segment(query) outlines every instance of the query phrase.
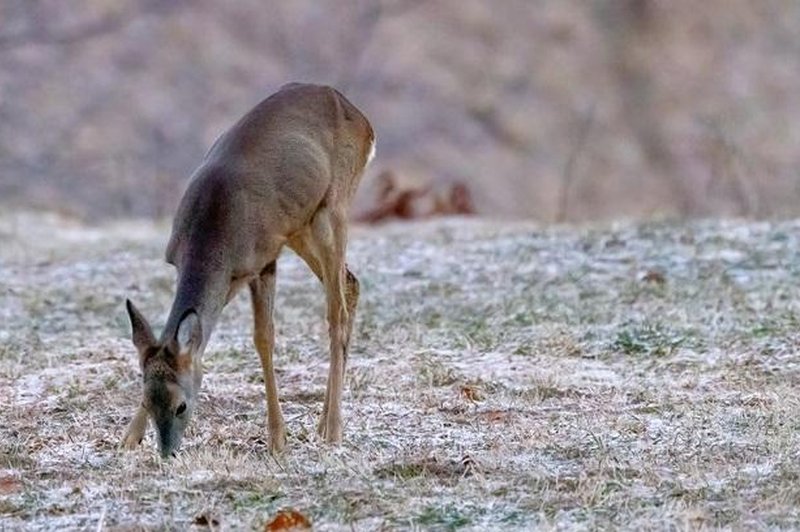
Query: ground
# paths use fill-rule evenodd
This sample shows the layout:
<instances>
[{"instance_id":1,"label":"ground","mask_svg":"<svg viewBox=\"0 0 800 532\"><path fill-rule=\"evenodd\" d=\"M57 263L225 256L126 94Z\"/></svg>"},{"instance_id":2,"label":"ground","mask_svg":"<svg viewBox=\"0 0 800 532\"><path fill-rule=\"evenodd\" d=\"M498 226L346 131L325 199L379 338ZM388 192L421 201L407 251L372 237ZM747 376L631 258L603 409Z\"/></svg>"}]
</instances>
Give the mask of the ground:
<instances>
[{"instance_id":1,"label":"ground","mask_svg":"<svg viewBox=\"0 0 800 532\"><path fill-rule=\"evenodd\" d=\"M227 307L204 359L206 374L199 406L178 457L168 461L159 460L151 432L139 450L124 453L117 447L142 392L123 301L129 296L160 328L172 299L175 273L161 259L169 225L134 221L89 229L54 215L9 212L0 217L0 529L133 529L202 527L204 522L227 529L259 529L281 509L292 508L306 515L317 529L591 529L800 528L799 396L800 222L713 221L570 227L457 219L353 229L348 261L362 282L362 297L344 397L344 444L334 448L319 442L314 433L328 368L322 290L305 266L289 252L279 261L276 318L280 394L288 429L288 451L274 458L268 453L260 365L252 347L249 303L244 292Z\"/></svg>"}]
</instances>

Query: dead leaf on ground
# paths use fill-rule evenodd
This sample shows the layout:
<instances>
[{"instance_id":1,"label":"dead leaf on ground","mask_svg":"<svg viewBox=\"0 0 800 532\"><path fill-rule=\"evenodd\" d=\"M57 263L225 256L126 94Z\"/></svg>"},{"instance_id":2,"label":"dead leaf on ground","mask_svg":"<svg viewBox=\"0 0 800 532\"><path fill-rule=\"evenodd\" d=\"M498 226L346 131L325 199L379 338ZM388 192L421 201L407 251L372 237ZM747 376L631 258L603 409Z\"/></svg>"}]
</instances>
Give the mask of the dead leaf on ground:
<instances>
[{"instance_id":1,"label":"dead leaf on ground","mask_svg":"<svg viewBox=\"0 0 800 532\"><path fill-rule=\"evenodd\" d=\"M20 478L11 472L0 472L0 495L8 495L20 491L23 486Z\"/></svg>"},{"instance_id":2,"label":"dead leaf on ground","mask_svg":"<svg viewBox=\"0 0 800 532\"><path fill-rule=\"evenodd\" d=\"M641 280L644 282L662 285L666 283L666 277L664 273L660 271L656 270L649 270L642 276Z\"/></svg>"},{"instance_id":3,"label":"dead leaf on ground","mask_svg":"<svg viewBox=\"0 0 800 532\"><path fill-rule=\"evenodd\" d=\"M278 512L272 520L265 525L264 532L281 532L296 531L311 530L311 522L305 515L293 509L285 509Z\"/></svg>"},{"instance_id":4,"label":"dead leaf on ground","mask_svg":"<svg viewBox=\"0 0 800 532\"><path fill-rule=\"evenodd\" d=\"M506 421L510 414L506 411L500 410L488 410L490 411L482 412L480 415L483 420L490 423L498 423Z\"/></svg>"},{"instance_id":5,"label":"dead leaf on ground","mask_svg":"<svg viewBox=\"0 0 800 532\"><path fill-rule=\"evenodd\" d=\"M466 399L473 402L479 401L483 399L480 389L473 385L465 385L461 387L461 395Z\"/></svg>"}]
</instances>

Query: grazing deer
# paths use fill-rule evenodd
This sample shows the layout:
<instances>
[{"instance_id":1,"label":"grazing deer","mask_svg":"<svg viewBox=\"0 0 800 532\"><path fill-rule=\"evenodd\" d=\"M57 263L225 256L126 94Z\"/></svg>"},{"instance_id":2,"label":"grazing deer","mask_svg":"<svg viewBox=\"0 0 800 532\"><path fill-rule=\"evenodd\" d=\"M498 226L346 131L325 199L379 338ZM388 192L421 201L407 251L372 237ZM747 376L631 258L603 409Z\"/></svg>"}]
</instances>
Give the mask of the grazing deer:
<instances>
[{"instance_id":1,"label":"grazing deer","mask_svg":"<svg viewBox=\"0 0 800 532\"><path fill-rule=\"evenodd\" d=\"M345 367L359 293L359 282L345 264L348 209L364 169L374 155L375 139L371 125L362 113L337 91L329 87L294 83L285 86L251 110L215 142L192 177L178 208L165 258L178 272L176 295L163 333L157 341L148 323L130 301L126 303L143 377L144 397L129 426L122 446L133 449L142 441L149 417L157 430L158 447L163 458L176 452L197 400L202 378L201 358L222 309L244 283L250 287L254 320L254 343L261 360L266 391L267 417L271 449L278 452L285 446L285 427L279 403L272 358L274 345L273 307L275 296L276 261L284 244L298 254L322 282L326 293L331 357L326 394L318 431L326 442L340 442L342 437L341 400Z\"/></svg>"}]
</instances>

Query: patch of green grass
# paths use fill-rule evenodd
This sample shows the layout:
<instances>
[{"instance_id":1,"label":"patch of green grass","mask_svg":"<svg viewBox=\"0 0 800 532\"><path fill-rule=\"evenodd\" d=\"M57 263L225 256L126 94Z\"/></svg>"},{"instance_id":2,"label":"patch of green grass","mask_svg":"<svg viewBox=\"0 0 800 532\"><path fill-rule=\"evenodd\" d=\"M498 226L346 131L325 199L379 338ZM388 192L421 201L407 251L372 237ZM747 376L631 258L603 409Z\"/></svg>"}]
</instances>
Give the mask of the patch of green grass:
<instances>
[{"instance_id":1,"label":"patch of green grass","mask_svg":"<svg viewBox=\"0 0 800 532\"><path fill-rule=\"evenodd\" d=\"M449 386L459 381L460 375L452 368L445 366L441 361L437 360L431 355L420 356L419 360L415 366L418 381L421 385L435 387Z\"/></svg>"},{"instance_id":2,"label":"patch of green grass","mask_svg":"<svg viewBox=\"0 0 800 532\"><path fill-rule=\"evenodd\" d=\"M762 317L753 325L749 331L749 335L756 338L761 338L778 337L795 332L800 330L800 320L794 312L787 311L779 314L772 314Z\"/></svg>"},{"instance_id":3,"label":"patch of green grass","mask_svg":"<svg viewBox=\"0 0 800 532\"><path fill-rule=\"evenodd\" d=\"M40 512L46 511L42 506L41 498L35 495L26 493L19 496L6 498L0 501L0 516L15 516L24 518Z\"/></svg>"},{"instance_id":4,"label":"patch of green grass","mask_svg":"<svg viewBox=\"0 0 800 532\"><path fill-rule=\"evenodd\" d=\"M532 310L525 310L523 311L518 311L511 316L510 319L506 320L509 325L514 325L524 327L528 327L533 325L537 322L537 317Z\"/></svg>"},{"instance_id":5,"label":"patch of green grass","mask_svg":"<svg viewBox=\"0 0 800 532\"><path fill-rule=\"evenodd\" d=\"M24 471L29 469L37 463L30 455L29 451L22 444L18 439L5 434L0 435L4 439L8 438L6 443L0 443L0 469L7 469Z\"/></svg>"},{"instance_id":6,"label":"patch of green grass","mask_svg":"<svg viewBox=\"0 0 800 532\"><path fill-rule=\"evenodd\" d=\"M315 518L321 520L329 519L342 524L351 524L367 516L384 511L383 506L389 502L381 499L379 494L350 489L338 489L330 490L330 486L326 485L327 495L319 501L319 503L312 512Z\"/></svg>"},{"instance_id":7,"label":"patch of green grass","mask_svg":"<svg viewBox=\"0 0 800 532\"><path fill-rule=\"evenodd\" d=\"M581 391L562 387L552 378L542 378L538 379L534 379L534 383L531 387L515 390L511 394L523 400L535 403L540 403L549 399L558 399L566 397L580 397L584 395Z\"/></svg>"},{"instance_id":8,"label":"patch of green grass","mask_svg":"<svg viewBox=\"0 0 800 532\"><path fill-rule=\"evenodd\" d=\"M426 469L422 463L399 463L397 464L392 464L378 468L375 471L376 476L380 478L394 478L406 480L424 476L426 472Z\"/></svg>"},{"instance_id":9,"label":"patch of green grass","mask_svg":"<svg viewBox=\"0 0 800 532\"><path fill-rule=\"evenodd\" d=\"M495 349L500 343L500 339L497 333L497 328L489 322L488 315L488 311L484 312L479 309L475 309L475 315L466 314L469 318L457 320L457 327L460 331L464 340L463 347L471 348L480 351L490 351Z\"/></svg>"},{"instance_id":10,"label":"patch of green grass","mask_svg":"<svg viewBox=\"0 0 800 532\"><path fill-rule=\"evenodd\" d=\"M648 322L624 325L618 332L612 344L612 348L627 355L662 356L668 356L687 342L687 336L658 323Z\"/></svg>"},{"instance_id":11,"label":"patch of green grass","mask_svg":"<svg viewBox=\"0 0 800 532\"><path fill-rule=\"evenodd\" d=\"M368 368L353 368L347 376L347 381L351 392L357 397L363 396L370 391L375 381L374 373Z\"/></svg>"},{"instance_id":12,"label":"patch of green grass","mask_svg":"<svg viewBox=\"0 0 800 532\"><path fill-rule=\"evenodd\" d=\"M427 529L434 530L457 530L472 524L472 519L464 510L460 509L453 504L443 505L445 506L432 505L426 506L422 511L411 517L411 523L416 526L420 526Z\"/></svg>"},{"instance_id":13,"label":"patch of green grass","mask_svg":"<svg viewBox=\"0 0 800 532\"><path fill-rule=\"evenodd\" d=\"M120 376L116 374L106 376L103 380L104 386L107 390L114 390L120 387Z\"/></svg>"},{"instance_id":14,"label":"patch of green grass","mask_svg":"<svg viewBox=\"0 0 800 532\"><path fill-rule=\"evenodd\" d=\"M249 491L233 490L229 490L226 495L232 501L232 507L236 510L263 510L266 516L273 507L275 501L283 497L283 493L277 492Z\"/></svg>"},{"instance_id":15,"label":"patch of green grass","mask_svg":"<svg viewBox=\"0 0 800 532\"><path fill-rule=\"evenodd\" d=\"M26 372L26 370L36 369L42 365L40 360L34 356L36 352L42 349L44 345L38 333L35 328L31 328L20 332L20 333L0 342L0 377L6 377L12 379L17 379Z\"/></svg>"},{"instance_id":16,"label":"patch of green grass","mask_svg":"<svg viewBox=\"0 0 800 532\"><path fill-rule=\"evenodd\" d=\"M379 478L391 478L404 480L408 480L420 477L432 477L444 481L456 481L470 473L468 465L462 461L450 460L440 460L428 457L420 460L392 463L375 469L374 474Z\"/></svg>"}]
</instances>

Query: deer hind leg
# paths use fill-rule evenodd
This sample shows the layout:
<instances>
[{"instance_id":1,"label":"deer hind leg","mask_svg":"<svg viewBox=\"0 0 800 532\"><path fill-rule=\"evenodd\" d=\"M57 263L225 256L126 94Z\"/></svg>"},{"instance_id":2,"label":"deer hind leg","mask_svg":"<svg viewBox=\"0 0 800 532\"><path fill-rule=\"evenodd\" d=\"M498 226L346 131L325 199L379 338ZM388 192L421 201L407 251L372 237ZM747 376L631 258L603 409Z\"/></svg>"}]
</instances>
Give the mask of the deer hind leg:
<instances>
[{"instance_id":1,"label":"deer hind leg","mask_svg":"<svg viewBox=\"0 0 800 532\"><path fill-rule=\"evenodd\" d=\"M346 366L359 297L360 289L360 284L357 278L345 264L346 270L346 283L345 294L347 313L347 323L345 328L344 355L344 362ZM289 241L287 244L309 267L319 280L324 286L322 267L320 263L314 255L312 251L310 233L304 233ZM324 410L327 411L327 403Z\"/></svg>"},{"instance_id":2,"label":"deer hind leg","mask_svg":"<svg viewBox=\"0 0 800 532\"><path fill-rule=\"evenodd\" d=\"M308 230L289 242L289 246L304 259L323 283L326 294L331 359L323 411L318 428L319 434L328 442L340 442L342 437L341 414L341 400L347 351L352 328L350 308L354 310L357 303L357 282L354 275L348 305L347 286L347 271L344 258L346 243L346 216L324 206L314 217Z\"/></svg>"},{"instance_id":3,"label":"deer hind leg","mask_svg":"<svg viewBox=\"0 0 800 532\"><path fill-rule=\"evenodd\" d=\"M137 409L128 427L125 435L123 438L122 446L124 449L131 450L135 449L141 442L144 436L147 427L148 419L148 412L141 404Z\"/></svg>"},{"instance_id":4,"label":"deer hind leg","mask_svg":"<svg viewBox=\"0 0 800 532\"><path fill-rule=\"evenodd\" d=\"M347 323L344 328L344 343L342 367L342 376L343 378L347 364L347 356L350 350L350 340L353 335L353 324L358 304L359 284L355 275L347 267L346 272L347 279L345 290L345 298L347 310ZM322 267L320 262L314 254L311 231L307 231L296 236L287 243L290 249L296 253L308 266L324 286ZM329 387L326 391L317 432L321 435L324 433L328 415L328 407L330 399Z\"/></svg>"},{"instance_id":5,"label":"deer hind leg","mask_svg":"<svg viewBox=\"0 0 800 532\"><path fill-rule=\"evenodd\" d=\"M354 325L360 290L360 284L357 278L345 264L346 274L346 291L345 293L347 309L347 325L345 329L344 354L344 361L346 365Z\"/></svg>"},{"instance_id":6,"label":"deer hind leg","mask_svg":"<svg viewBox=\"0 0 800 532\"><path fill-rule=\"evenodd\" d=\"M346 266L346 285L345 294L347 314L347 322L344 328L345 333L344 337L342 375L344 376L347 361L357 305L359 297L359 282L355 275ZM313 249L312 235L309 231L300 234L286 243L309 267L324 286L322 265L314 254ZM325 432L328 414L330 396L328 387L324 400L322 413L318 427L318 431L322 436Z\"/></svg>"},{"instance_id":7,"label":"deer hind leg","mask_svg":"<svg viewBox=\"0 0 800 532\"><path fill-rule=\"evenodd\" d=\"M267 418L271 451L280 452L285 446L285 426L278 398L277 387L273 364L274 338L273 310L274 306L276 266L274 261L264 269L258 278L250 282L250 288L254 318L254 329L253 334L254 342L261 361L266 392Z\"/></svg>"}]
</instances>

